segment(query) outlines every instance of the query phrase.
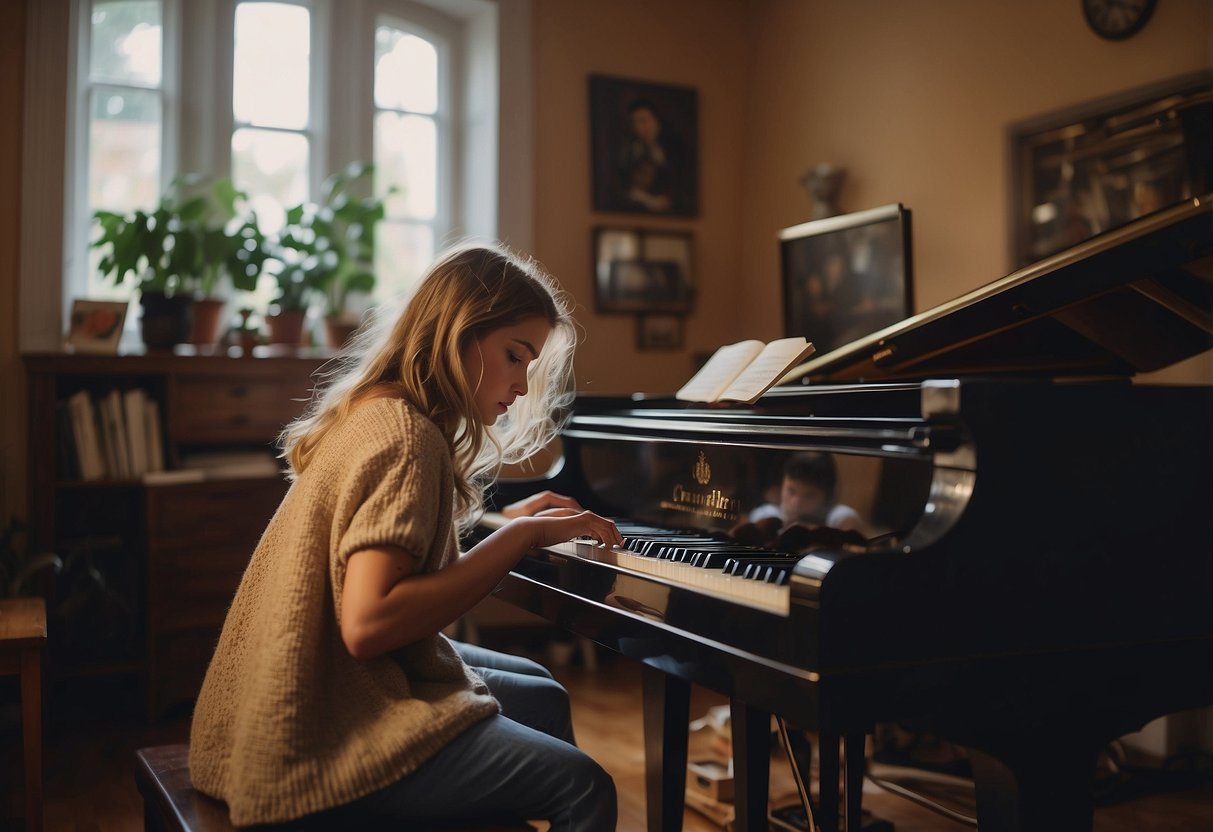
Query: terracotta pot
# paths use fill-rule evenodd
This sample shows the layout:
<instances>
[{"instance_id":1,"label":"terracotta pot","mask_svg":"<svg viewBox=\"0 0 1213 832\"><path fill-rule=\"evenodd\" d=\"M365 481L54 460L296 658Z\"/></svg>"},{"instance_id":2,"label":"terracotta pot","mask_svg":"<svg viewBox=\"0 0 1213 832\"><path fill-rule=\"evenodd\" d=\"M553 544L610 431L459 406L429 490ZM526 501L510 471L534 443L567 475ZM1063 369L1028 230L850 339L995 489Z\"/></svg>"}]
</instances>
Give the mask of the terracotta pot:
<instances>
[{"instance_id":1,"label":"terracotta pot","mask_svg":"<svg viewBox=\"0 0 1213 832\"><path fill-rule=\"evenodd\" d=\"M330 316L325 318L326 337L328 346L333 349L339 349L343 348L359 327L359 323L344 320Z\"/></svg>"},{"instance_id":2,"label":"terracotta pot","mask_svg":"<svg viewBox=\"0 0 1213 832\"><path fill-rule=\"evenodd\" d=\"M282 344L292 346L298 346L302 345L303 327L306 315L306 310L287 310L274 315L267 315L265 319L269 329L269 341L273 344Z\"/></svg>"},{"instance_id":3,"label":"terracotta pot","mask_svg":"<svg viewBox=\"0 0 1213 832\"><path fill-rule=\"evenodd\" d=\"M140 330L143 342L150 350L169 349L186 341L191 329L191 309L194 299L185 295L167 296L161 293L141 292L140 300L141 310Z\"/></svg>"},{"instance_id":4,"label":"terracotta pot","mask_svg":"<svg viewBox=\"0 0 1213 832\"><path fill-rule=\"evenodd\" d=\"M218 343L226 300L212 298L196 299L193 304L193 324L190 342L197 345L213 345Z\"/></svg>"}]
</instances>

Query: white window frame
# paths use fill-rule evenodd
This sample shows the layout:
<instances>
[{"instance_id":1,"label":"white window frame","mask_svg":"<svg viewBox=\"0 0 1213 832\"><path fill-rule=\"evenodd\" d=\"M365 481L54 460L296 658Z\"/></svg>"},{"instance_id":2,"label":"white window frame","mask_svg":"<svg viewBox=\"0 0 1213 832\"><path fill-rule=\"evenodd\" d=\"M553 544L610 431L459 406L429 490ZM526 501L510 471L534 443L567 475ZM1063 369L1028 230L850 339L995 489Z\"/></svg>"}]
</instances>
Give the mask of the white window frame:
<instances>
[{"instance_id":1,"label":"white window frame","mask_svg":"<svg viewBox=\"0 0 1213 832\"><path fill-rule=\"evenodd\" d=\"M288 0L313 7L313 48L317 59L312 94L322 100L313 113L319 121L308 182L315 196L324 176L357 159L370 159L373 104L373 48L364 62L334 49L352 26L373 35L376 15L383 12L424 24L438 13L455 20L465 46L453 50L452 77L457 88L451 127L453 161L448 172L445 237L496 238L524 250L531 249L534 182L531 59L531 0ZM75 246L91 228L83 214L77 129L81 115L76 110L78 40L87 29L88 0L41 0L28 6L19 289L19 347L23 353L60 350L71 301L82 293ZM232 30L235 0L165 0L164 77L166 103L162 133L162 187L181 171L205 171L217 176L230 175ZM365 73L364 95L349 95L355 72Z\"/></svg>"}]
</instances>

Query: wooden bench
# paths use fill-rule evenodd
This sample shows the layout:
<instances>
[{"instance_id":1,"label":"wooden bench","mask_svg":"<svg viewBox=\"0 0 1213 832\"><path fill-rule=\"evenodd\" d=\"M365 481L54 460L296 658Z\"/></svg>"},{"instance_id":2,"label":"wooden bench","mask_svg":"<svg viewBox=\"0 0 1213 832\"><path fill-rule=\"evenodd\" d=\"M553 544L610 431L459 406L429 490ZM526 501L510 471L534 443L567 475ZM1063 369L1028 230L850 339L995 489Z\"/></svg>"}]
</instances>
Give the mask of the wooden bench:
<instances>
[{"instance_id":1,"label":"wooden bench","mask_svg":"<svg viewBox=\"0 0 1213 832\"><path fill-rule=\"evenodd\" d=\"M144 801L145 832L234 832L237 828L231 824L225 804L193 790L188 767L188 746L184 744L142 748L136 752L136 780ZM441 827L444 832L535 832L535 827L524 823L507 822L475 826ZM263 829L283 828L301 828L300 824L290 824L280 827L259 827ZM311 824L305 828L318 831L319 825ZM430 832L430 828L417 828L414 832ZM397 822L393 828L402 829Z\"/></svg>"},{"instance_id":2,"label":"wooden bench","mask_svg":"<svg viewBox=\"0 0 1213 832\"><path fill-rule=\"evenodd\" d=\"M0 675L16 675L20 677L20 687L23 748L24 821L27 832L41 832L43 825L42 760L42 656L47 640L45 600L41 598L13 598L0 601Z\"/></svg>"}]
</instances>

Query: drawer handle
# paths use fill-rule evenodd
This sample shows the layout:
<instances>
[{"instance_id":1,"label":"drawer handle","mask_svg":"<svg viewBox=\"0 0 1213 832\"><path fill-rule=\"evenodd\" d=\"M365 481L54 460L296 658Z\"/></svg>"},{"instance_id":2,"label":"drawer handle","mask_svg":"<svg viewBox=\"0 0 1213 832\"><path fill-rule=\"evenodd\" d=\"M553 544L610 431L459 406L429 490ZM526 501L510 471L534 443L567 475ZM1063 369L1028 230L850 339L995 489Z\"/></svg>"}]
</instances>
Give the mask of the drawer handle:
<instances>
[{"instance_id":1,"label":"drawer handle","mask_svg":"<svg viewBox=\"0 0 1213 832\"><path fill-rule=\"evenodd\" d=\"M250 422L250 418L245 414L241 414L231 417L230 424L234 426L247 426Z\"/></svg>"},{"instance_id":2,"label":"drawer handle","mask_svg":"<svg viewBox=\"0 0 1213 832\"><path fill-rule=\"evenodd\" d=\"M231 393L233 397L240 398L247 395L249 388L244 385L238 385L231 388Z\"/></svg>"}]
</instances>

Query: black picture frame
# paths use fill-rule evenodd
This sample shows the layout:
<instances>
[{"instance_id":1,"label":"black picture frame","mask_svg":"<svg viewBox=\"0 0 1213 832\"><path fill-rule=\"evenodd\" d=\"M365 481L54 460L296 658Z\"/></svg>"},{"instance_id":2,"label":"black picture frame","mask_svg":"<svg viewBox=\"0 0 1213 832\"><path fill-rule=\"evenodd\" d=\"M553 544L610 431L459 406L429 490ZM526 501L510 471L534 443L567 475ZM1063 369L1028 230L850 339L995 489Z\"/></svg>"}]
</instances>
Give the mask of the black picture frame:
<instances>
[{"instance_id":1,"label":"black picture frame","mask_svg":"<svg viewBox=\"0 0 1213 832\"><path fill-rule=\"evenodd\" d=\"M637 349L641 351L670 351L682 349L684 340L683 334L684 322L682 316L670 314L642 314L637 316Z\"/></svg>"},{"instance_id":2,"label":"black picture frame","mask_svg":"<svg viewBox=\"0 0 1213 832\"><path fill-rule=\"evenodd\" d=\"M593 261L596 310L601 313L660 313L685 314L691 310L695 292L692 259L693 236L690 232L603 226L593 228Z\"/></svg>"},{"instance_id":3,"label":"black picture frame","mask_svg":"<svg viewBox=\"0 0 1213 832\"><path fill-rule=\"evenodd\" d=\"M871 209L808 222L781 230L779 236L785 336L803 336L815 345L818 356L905 319L913 310L913 267L911 211L899 202Z\"/></svg>"},{"instance_id":4,"label":"black picture frame","mask_svg":"<svg viewBox=\"0 0 1213 832\"><path fill-rule=\"evenodd\" d=\"M589 78L593 210L599 211L694 217L699 213L698 152L698 96L695 88L591 74Z\"/></svg>"},{"instance_id":5,"label":"black picture frame","mask_svg":"<svg viewBox=\"0 0 1213 832\"><path fill-rule=\"evenodd\" d=\"M1012 269L1020 268L1159 209L1208 192L1213 186L1213 72L1206 71L1172 79L1032 118L1009 126L1007 143L1011 182L1009 211Z\"/></svg>"}]
</instances>

